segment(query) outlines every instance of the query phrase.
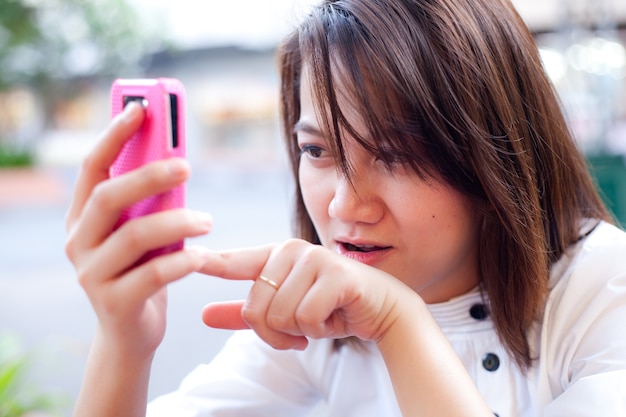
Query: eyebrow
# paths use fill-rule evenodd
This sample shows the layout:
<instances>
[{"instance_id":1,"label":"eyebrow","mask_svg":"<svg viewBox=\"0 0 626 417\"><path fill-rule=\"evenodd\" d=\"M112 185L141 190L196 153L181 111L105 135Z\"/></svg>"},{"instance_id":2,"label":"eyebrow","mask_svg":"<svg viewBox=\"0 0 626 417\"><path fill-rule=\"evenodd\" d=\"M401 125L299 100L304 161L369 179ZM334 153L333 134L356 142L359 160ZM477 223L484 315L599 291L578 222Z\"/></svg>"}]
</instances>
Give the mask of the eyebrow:
<instances>
[{"instance_id":1,"label":"eyebrow","mask_svg":"<svg viewBox=\"0 0 626 417\"><path fill-rule=\"evenodd\" d=\"M322 137L323 135L320 129L305 121L300 120L294 125L293 129L293 133L302 132L307 133L313 135Z\"/></svg>"}]
</instances>

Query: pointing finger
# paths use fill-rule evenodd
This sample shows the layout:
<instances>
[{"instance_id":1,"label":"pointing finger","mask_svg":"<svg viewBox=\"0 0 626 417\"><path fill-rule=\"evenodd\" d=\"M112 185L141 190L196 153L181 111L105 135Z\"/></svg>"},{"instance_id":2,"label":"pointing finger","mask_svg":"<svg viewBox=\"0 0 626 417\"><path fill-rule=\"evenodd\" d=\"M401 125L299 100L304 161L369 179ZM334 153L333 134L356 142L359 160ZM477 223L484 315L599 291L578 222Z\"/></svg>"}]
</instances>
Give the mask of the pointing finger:
<instances>
[{"instance_id":1,"label":"pointing finger","mask_svg":"<svg viewBox=\"0 0 626 417\"><path fill-rule=\"evenodd\" d=\"M249 248L210 252L208 256L208 260L199 272L210 275L232 280L255 280L260 276L262 271L270 256L275 245L268 245Z\"/></svg>"}]
</instances>

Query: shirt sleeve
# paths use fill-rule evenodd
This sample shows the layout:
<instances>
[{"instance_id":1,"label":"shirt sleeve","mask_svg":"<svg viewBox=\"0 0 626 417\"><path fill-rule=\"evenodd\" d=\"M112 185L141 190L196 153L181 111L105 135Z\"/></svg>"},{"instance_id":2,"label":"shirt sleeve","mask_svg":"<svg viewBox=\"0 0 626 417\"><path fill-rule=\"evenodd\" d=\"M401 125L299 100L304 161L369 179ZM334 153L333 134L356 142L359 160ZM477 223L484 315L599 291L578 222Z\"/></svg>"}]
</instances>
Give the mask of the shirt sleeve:
<instances>
[{"instance_id":1,"label":"shirt sleeve","mask_svg":"<svg viewBox=\"0 0 626 417\"><path fill-rule=\"evenodd\" d=\"M585 241L563 277L552 291L547 307L544 329L545 350L541 353L546 356L541 360L547 370L552 401L546 404L542 414L546 417L558 417L626 416L626 234L611 226L604 224Z\"/></svg>"},{"instance_id":2,"label":"shirt sleeve","mask_svg":"<svg viewBox=\"0 0 626 417\"><path fill-rule=\"evenodd\" d=\"M291 351L276 351L262 341L252 331L241 331L234 334L227 342L224 347L209 364L200 365L183 380L178 390L157 398L148 405L147 416L152 417L175 416L179 417L272 416L305 416L315 409L321 398L309 372L303 365L307 360L314 360L315 353L307 353Z\"/></svg>"}]
</instances>

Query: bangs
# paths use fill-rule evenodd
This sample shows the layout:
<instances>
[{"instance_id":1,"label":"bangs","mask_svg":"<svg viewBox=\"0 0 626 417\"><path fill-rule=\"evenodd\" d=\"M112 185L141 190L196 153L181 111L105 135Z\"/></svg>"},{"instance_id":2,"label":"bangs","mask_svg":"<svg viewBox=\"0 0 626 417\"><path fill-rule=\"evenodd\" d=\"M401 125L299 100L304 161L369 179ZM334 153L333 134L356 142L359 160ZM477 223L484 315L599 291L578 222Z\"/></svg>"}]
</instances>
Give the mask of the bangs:
<instances>
[{"instance_id":1,"label":"bangs","mask_svg":"<svg viewBox=\"0 0 626 417\"><path fill-rule=\"evenodd\" d=\"M340 170L350 177L351 171L344 144L347 138L354 140L390 168L398 162L424 179L438 178L466 195L482 201L486 196L477 175L480 166L468 157L479 146L490 146L492 133L501 137L507 134L499 129L490 130L488 121L501 109L485 108L490 99L480 80L487 76L479 66L459 65L472 60L459 58L463 51L475 58L470 34L456 33L454 37L464 49L460 50L440 35L441 30L451 34L460 27L441 16L426 3L414 2L388 2L353 0L326 1L307 17L292 39L291 50L297 50L299 69L306 68L321 130ZM289 106L297 109L298 103L294 100ZM357 114L359 131L355 120L352 113Z\"/></svg>"},{"instance_id":2,"label":"bangs","mask_svg":"<svg viewBox=\"0 0 626 417\"><path fill-rule=\"evenodd\" d=\"M300 29L300 48L306 61L301 64L307 68L310 77L311 89L321 129L340 169L350 177L351 169L345 153L344 141L348 135L389 168L394 163L400 162L411 168L415 173L424 178L438 174L427 140L424 115L426 111L405 86L396 63L397 58L389 59L377 52L381 49L371 31L353 14L345 10L340 3L327 4ZM346 103L354 114L347 115L340 103ZM354 127L356 123L364 128L360 131Z\"/></svg>"}]
</instances>

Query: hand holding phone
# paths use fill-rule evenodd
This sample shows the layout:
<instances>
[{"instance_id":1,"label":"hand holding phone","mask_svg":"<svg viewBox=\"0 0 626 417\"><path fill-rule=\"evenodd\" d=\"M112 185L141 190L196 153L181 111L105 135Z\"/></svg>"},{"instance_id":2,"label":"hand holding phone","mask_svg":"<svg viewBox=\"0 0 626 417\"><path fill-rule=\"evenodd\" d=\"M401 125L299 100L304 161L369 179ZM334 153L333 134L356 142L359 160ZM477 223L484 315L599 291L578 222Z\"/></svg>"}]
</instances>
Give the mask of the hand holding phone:
<instances>
[{"instance_id":1,"label":"hand holding phone","mask_svg":"<svg viewBox=\"0 0 626 417\"><path fill-rule=\"evenodd\" d=\"M110 169L111 177L120 175L153 161L174 157L186 157L185 116L185 92L181 82L171 78L159 78L157 79L118 79L113 82L111 89L111 106L113 118L122 111L127 104L134 101L139 103L144 107L145 115L143 125L127 142ZM183 184L171 190L146 198L125 209L122 213L115 227L118 228L130 219L164 210L185 207L185 186ZM137 263L142 263L158 255L182 249L185 242L180 241L165 247L149 251Z\"/></svg>"}]
</instances>

